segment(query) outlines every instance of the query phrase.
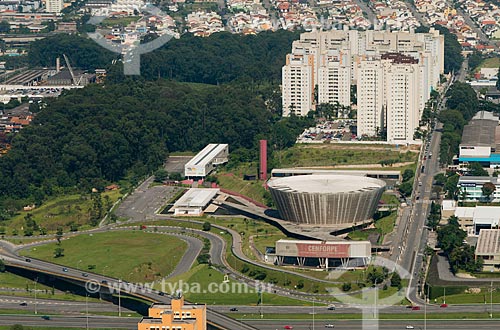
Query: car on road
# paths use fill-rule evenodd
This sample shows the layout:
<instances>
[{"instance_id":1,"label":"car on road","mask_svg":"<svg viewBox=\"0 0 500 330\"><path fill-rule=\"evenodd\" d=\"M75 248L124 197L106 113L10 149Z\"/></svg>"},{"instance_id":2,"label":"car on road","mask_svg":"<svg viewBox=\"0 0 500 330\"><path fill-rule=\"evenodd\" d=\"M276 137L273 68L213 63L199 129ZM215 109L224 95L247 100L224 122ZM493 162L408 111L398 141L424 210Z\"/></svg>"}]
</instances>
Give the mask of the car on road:
<instances>
[{"instance_id":1,"label":"car on road","mask_svg":"<svg viewBox=\"0 0 500 330\"><path fill-rule=\"evenodd\" d=\"M84 272L85 273L82 273L83 278L84 277L88 277L88 274Z\"/></svg>"},{"instance_id":2,"label":"car on road","mask_svg":"<svg viewBox=\"0 0 500 330\"><path fill-rule=\"evenodd\" d=\"M46 315L41 316L41 318L45 320L50 320L50 316Z\"/></svg>"},{"instance_id":3,"label":"car on road","mask_svg":"<svg viewBox=\"0 0 500 330\"><path fill-rule=\"evenodd\" d=\"M18 305L22 306L27 306L27 303L25 302L23 302Z\"/></svg>"},{"instance_id":4,"label":"car on road","mask_svg":"<svg viewBox=\"0 0 500 330\"><path fill-rule=\"evenodd\" d=\"M332 324L325 324L325 328L334 328L334 325Z\"/></svg>"},{"instance_id":5,"label":"car on road","mask_svg":"<svg viewBox=\"0 0 500 330\"><path fill-rule=\"evenodd\" d=\"M407 324L406 329L414 329L414 326L410 325L408 325Z\"/></svg>"},{"instance_id":6,"label":"car on road","mask_svg":"<svg viewBox=\"0 0 500 330\"><path fill-rule=\"evenodd\" d=\"M235 307L233 307L229 309L231 310L229 311L237 311L239 310Z\"/></svg>"},{"instance_id":7,"label":"car on road","mask_svg":"<svg viewBox=\"0 0 500 330\"><path fill-rule=\"evenodd\" d=\"M62 268L63 272L68 272L68 269L65 267Z\"/></svg>"},{"instance_id":8,"label":"car on road","mask_svg":"<svg viewBox=\"0 0 500 330\"><path fill-rule=\"evenodd\" d=\"M27 262L31 262L31 259L30 258L26 258L25 261Z\"/></svg>"},{"instance_id":9,"label":"car on road","mask_svg":"<svg viewBox=\"0 0 500 330\"><path fill-rule=\"evenodd\" d=\"M164 296L166 294L164 292L160 292L158 293L160 296Z\"/></svg>"},{"instance_id":10,"label":"car on road","mask_svg":"<svg viewBox=\"0 0 500 330\"><path fill-rule=\"evenodd\" d=\"M293 326L289 325L285 325L284 328L285 329L290 330L288 329L293 329Z\"/></svg>"},{"instance_id":11,"label":"car on road","mask_svg":"<svg viewBox=\"0 0 500 330\"><path fill-rule=\"evenodd\" d=\"M440 305L441 308L445 308L449 306L445 303L444 303Z\"/></svg>"},{"instance_id":12,"label":"car on road","mask_svg":"<svg viewBox=\"0 0 500 330\"><path fill-rule=\"evenodd\" d=\"M420 306L412 306L412 310L420 310Z\"/></svg>"}]
</instances>

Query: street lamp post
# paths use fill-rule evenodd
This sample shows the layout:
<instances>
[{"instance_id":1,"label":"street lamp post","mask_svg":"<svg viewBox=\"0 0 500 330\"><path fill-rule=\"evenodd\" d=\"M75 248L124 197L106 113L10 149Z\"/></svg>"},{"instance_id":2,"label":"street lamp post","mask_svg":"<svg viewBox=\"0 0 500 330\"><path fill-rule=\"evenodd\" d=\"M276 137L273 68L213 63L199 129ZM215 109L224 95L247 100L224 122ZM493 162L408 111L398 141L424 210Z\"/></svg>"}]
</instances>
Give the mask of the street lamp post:
<instances>
[{"instance_id":1,"label":"street lamp post","mask_svg":"<svg viewBox=\"0 0 500 330\"><path fill-rule=\"evenodd\" d=\"M490 318L494 317L493 316L492 298L493 289L492 280L490 283Z\"/></svg>"},{"instance_id":2,"label":"street lamp post","mask_svg":"<svg viewBox=\"0 0 500 330\"><path fill-rule=\"evenodd\" d=\"M36 286L38 278L36 277L35 276L34 283L34 291L35 301L34 314L37 314L37 288Z\"/></svg>"},{"instance_id":3,"label":"street lamp post","mask_svg":"<svg viewBox=\"0 0 500 330\"><path fill-rule=\"evenodd\" d=\"M86 301L85 299L86 303L86 330L90 329L89 328L89 322L88 307L88 293L86 293Z\"/></svg>"},{"instance_id":4,"label":"street lamp post","mask_svg":"<svg viewBox=\"0 0 500 330\"><path fill-rule=\"evenodd\" d=\"M122 283L121 279L119 279L118 292L118 305L119 313L119 317L121 317L121 283Z\"/></svg>"},{"instance_id":5,"label":"street lamp post","mask_svg":"<svg viewBox=\"0 0 500 330\"><path fill-rule=\"evenodd\" d=\"M312 315L313 325L313 330L315 330L315 301L313 297L313 311Z\"/></svg>"}]
</instances>

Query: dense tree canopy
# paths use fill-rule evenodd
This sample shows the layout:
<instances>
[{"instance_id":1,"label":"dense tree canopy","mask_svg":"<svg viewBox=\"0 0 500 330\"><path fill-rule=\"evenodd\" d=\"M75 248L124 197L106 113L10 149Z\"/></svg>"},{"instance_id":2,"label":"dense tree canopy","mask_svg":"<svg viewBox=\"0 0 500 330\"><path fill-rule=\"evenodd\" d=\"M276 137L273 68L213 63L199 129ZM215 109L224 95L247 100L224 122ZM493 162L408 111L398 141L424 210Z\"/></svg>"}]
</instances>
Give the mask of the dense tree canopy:
<instances>
[{"instance_id":1,"label":"dense tree canopy","mask_svg":"<svg viewBox=\"0 0 500 330\"><path fill-rule=\"evenodd\" d=\"M451 163L453 156L458 153L458 150L464 126L475 114L479 108L480 104L475 92L469 84L459 82L455 82L449 89L447 93L447 100L446 104L449 109L444 110L439 113L439 121L443 123L443 133L441 138L440 153L440 160L442 164L446 164Z\"/></svg>"},{"instance_id":2,"label":"dense tree canopy","mask_svg":"<svg viewBox=\"0 0 500 330\"><path fill-rule=\"evenodd\" d=\"M247 89L231 86L192 85L170 82L158 81L153 83L132 82L105 86L90 86L82 90L67 92L59 98L50 102L46 109L39 113L33 123L14 138L11 151L4 157L0 158L0 194L21 197L40 196L51 193L54 188L79 186L85 188L102 185L103 181L117 181L129 173L142 175L155 169L164 161L168 151L189 150L198 151L208 143L229 143L232 150L240 148L254 148L257 137L266 137L271 131L271 114L266 109L263 100Z\"/></svg>"},{"instance_id":3,"label":"dense tree canopy","mask_svg":"<svg viewBox=\"0 0 500 330\"><path fill-rule=\"evenodd\" d=\"M281 68L285 63L286 54L290 52L292 41L299 38L299 33L280 30L276 32L264 32L254 36L245 36L228 33L220 33L214 34L209 38L201 38L190 35L184 35L180 40L172 40L156 51L142 56L141 63L141 74L147 79L154 79L158 77L171 78L179 81L215 84L229 82L237 79L241 81L272 81L277 83L281 82Z\"/></svg>"},{"instance_id":4,"label":"dense tree canopy","mask_svg":"<svg viewBox=\"0 0 500 330\"><path fill-rule=\"evenodd\" d=\"M235 80L253 82L272 82L279 84L281 80L281 68L285 63L286 55L291 49L291 42L299 37L298 32L290 32L281 30L276 32L264 32L254 36L246 36L228 33L220 33L214 34L208 38L199 38L189 34L183 35L182 39L173 39L160 48L150 53L141 55L141 76L149 81L161 77L178 81L217 84L230 82ZM29 65L36 67L54 66L55 59L63 54L68 55L74 67L79 67L83 69L110 68L113 59L119 58L118 54L113 53L101 47L91 39L75 35L59 35L34 42L30 45L29 56ZM116 70L117 74L121 74L120 70Z\"/></svg>"},{"instance_id":5,"label":"dense tree canopy","mask_svg":"<svg viewBox=\"0 0 500 330\"><path fill-rule=\"evenodd\" d=\"M456 35L450 32L446 27L439 25L433 25L433 29L434 28L439 31L441 35L444 35L444 70L446 74L453 71L457 72L461 67L463 60L462 52L462 48L460 44L457 39ZM417 27L416 32L428 32L430 28L422 26L418 28Z\"/></svg>"},{"instance_id":6,"label":"dense tree canopy","mask_svg":"<svg viewBox=\"0 0 500 330\"><path fill-rule=\"evenodd\" d=\"M72 67L84 69L107 68L111 65L113 59L119 58L120 55L112 52L103 48L89 38L83 37L76 35L58 34L31 43L28 54L28 59L30 67L54 67L57 57L61 57L61 64L64 65L63 54L65 54L69 57Z\"/></svg>"}]
</instances>

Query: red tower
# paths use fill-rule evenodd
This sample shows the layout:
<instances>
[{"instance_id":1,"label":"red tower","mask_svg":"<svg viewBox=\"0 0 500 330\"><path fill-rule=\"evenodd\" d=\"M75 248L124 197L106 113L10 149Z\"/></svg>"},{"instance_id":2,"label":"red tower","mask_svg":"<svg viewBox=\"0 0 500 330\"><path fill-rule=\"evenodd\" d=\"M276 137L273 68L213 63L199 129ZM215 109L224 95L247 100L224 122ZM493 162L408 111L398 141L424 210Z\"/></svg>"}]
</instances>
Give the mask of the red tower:
<instances>
[{"instance_id":1,"label":"red tower","mask_svg":"<svg viewBox=\"0 0 500 330\"><path fill-rule=\"evenodd\" d=\"M267 180L267 140L260 140L260 160L259 175L259 179L262 180Z\"/></svg>"}]
</instances>

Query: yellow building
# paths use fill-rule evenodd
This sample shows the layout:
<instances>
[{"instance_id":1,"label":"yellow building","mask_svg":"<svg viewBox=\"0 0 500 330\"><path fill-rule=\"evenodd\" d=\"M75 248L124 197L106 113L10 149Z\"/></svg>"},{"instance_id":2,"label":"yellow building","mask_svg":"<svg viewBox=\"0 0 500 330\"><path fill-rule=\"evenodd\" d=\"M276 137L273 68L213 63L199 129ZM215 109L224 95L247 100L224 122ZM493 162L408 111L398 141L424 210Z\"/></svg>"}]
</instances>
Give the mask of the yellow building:
<instances>
[{"instance_id":1,"label":"yellow building","mask_svg":"<svg viewBox=\"0 0 500 330\"><path fill-rule=\"evenodd\" d=\"M207 330L206 319L206 305L184 305L184 298L182 296L171 300L171 305L163 304L153 304L149 309L149 317L143 317L138 324L138 330Z\"/></svg>"}]
</instances>

